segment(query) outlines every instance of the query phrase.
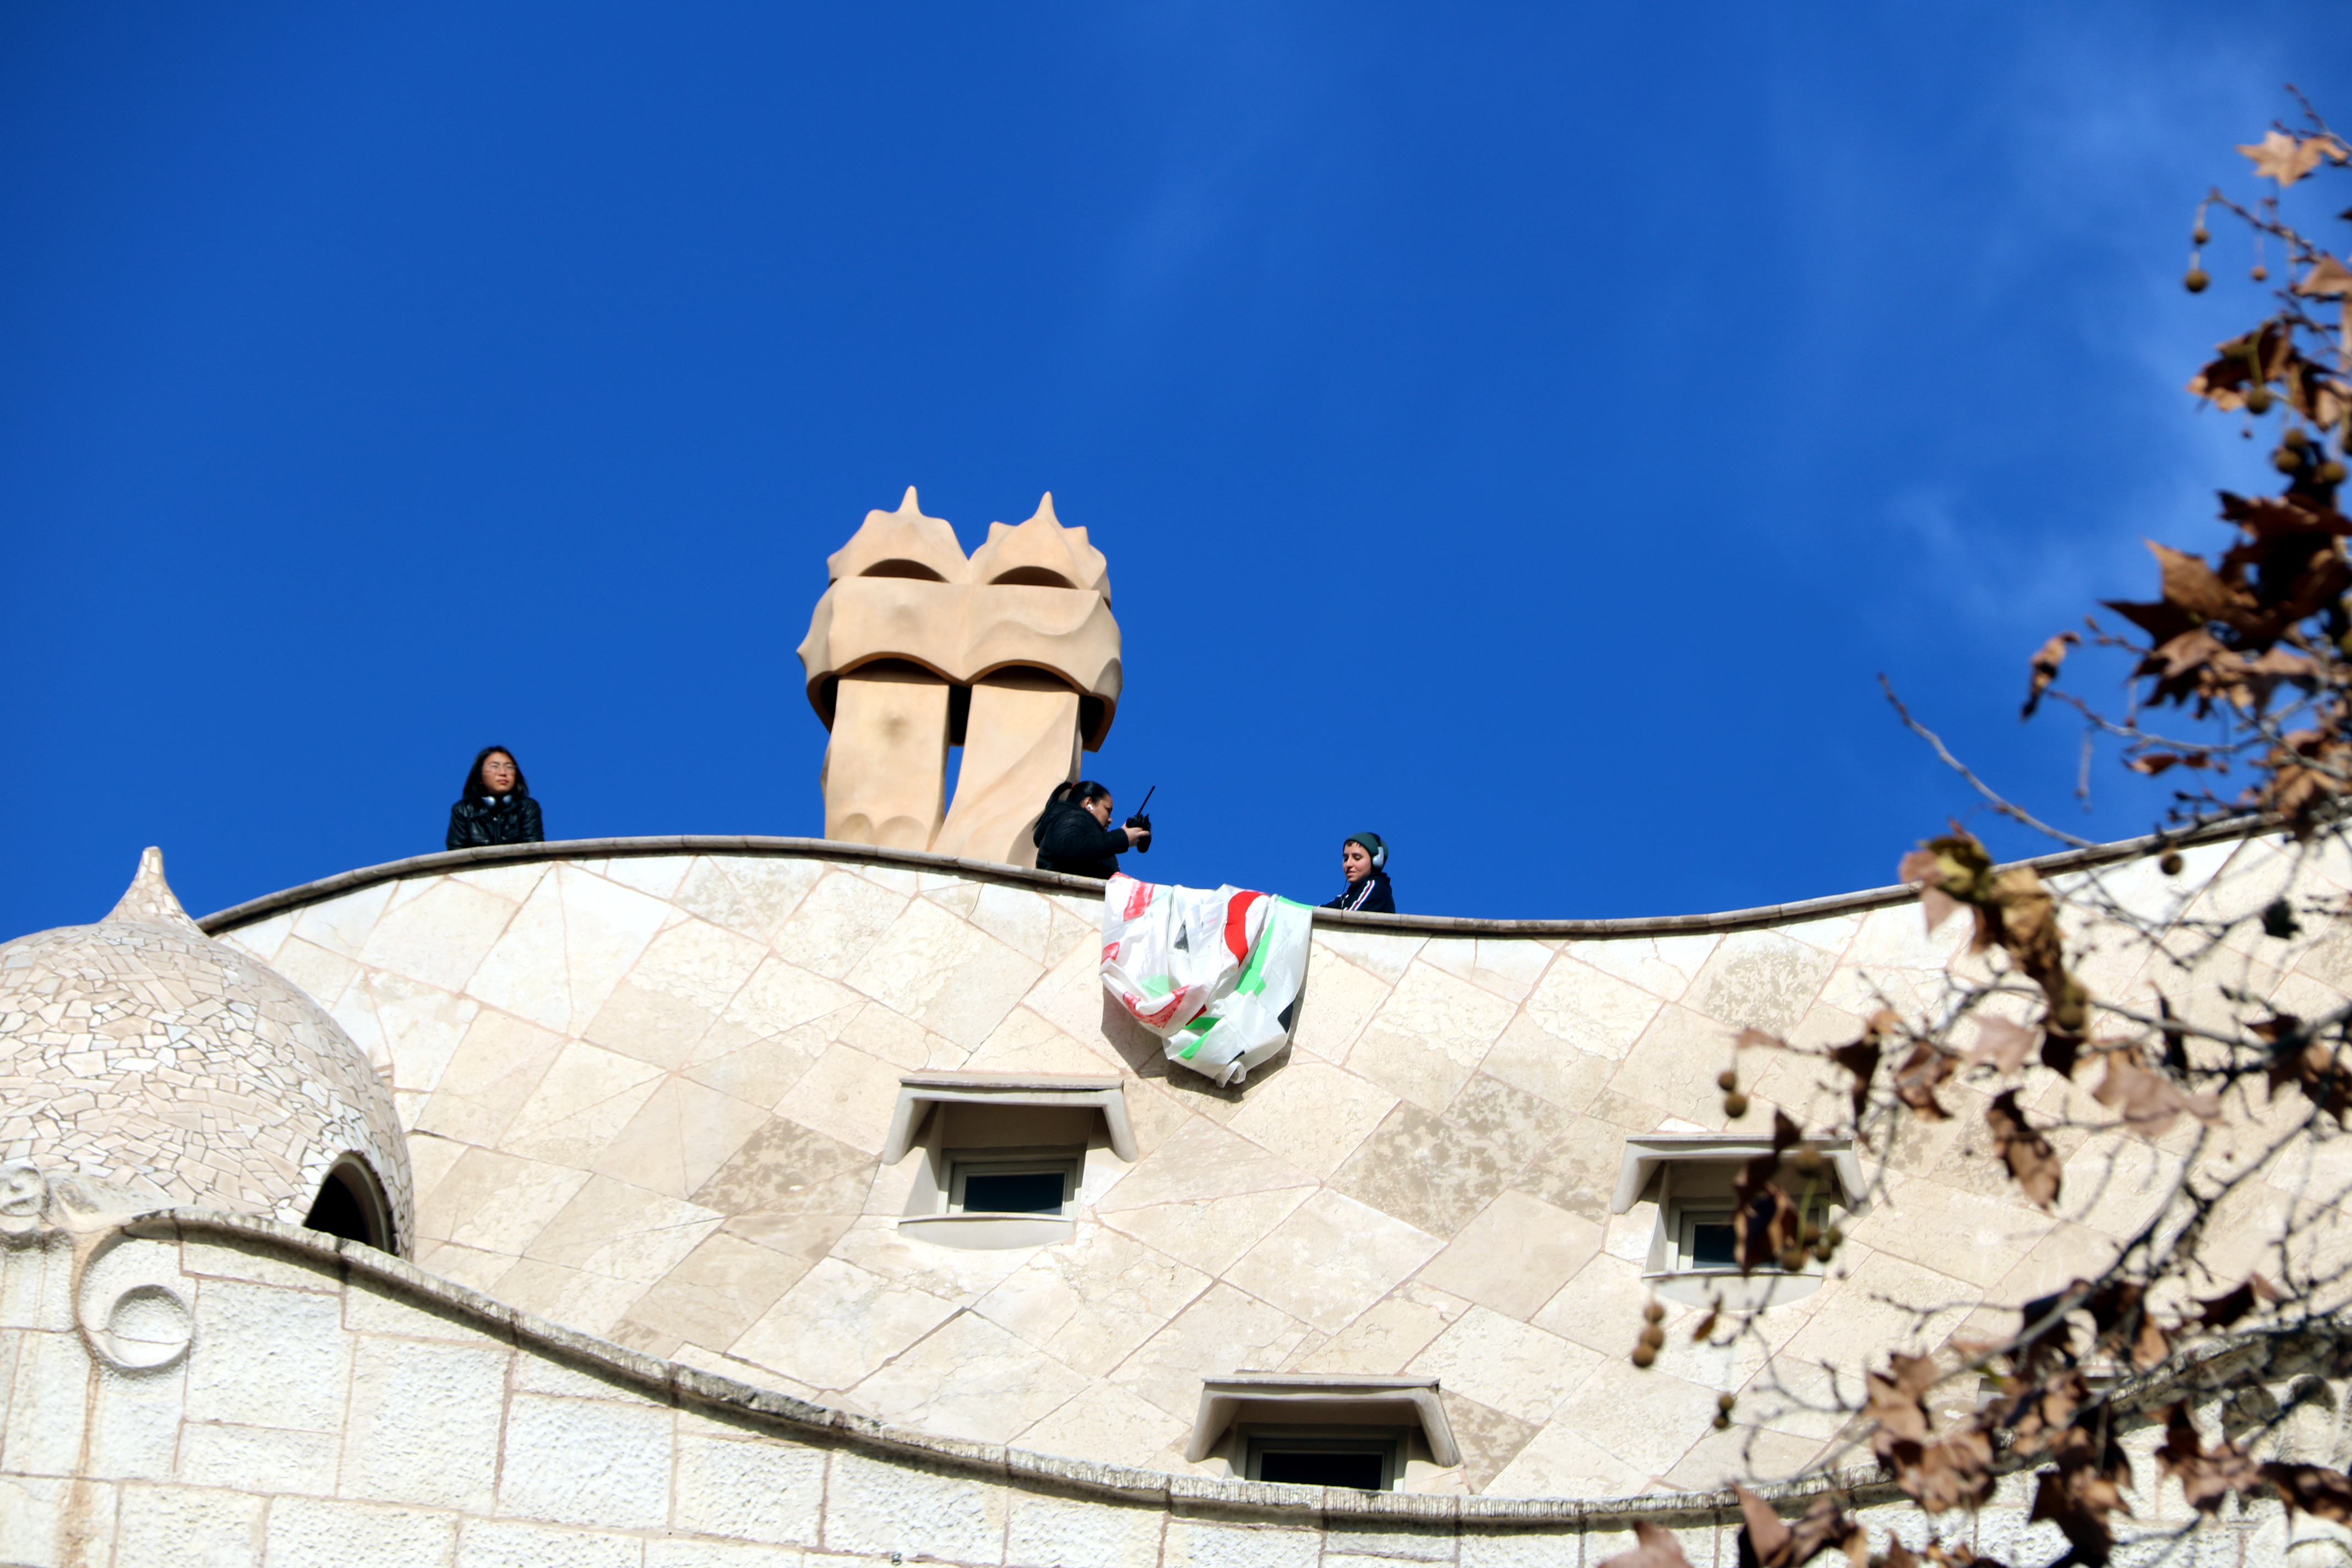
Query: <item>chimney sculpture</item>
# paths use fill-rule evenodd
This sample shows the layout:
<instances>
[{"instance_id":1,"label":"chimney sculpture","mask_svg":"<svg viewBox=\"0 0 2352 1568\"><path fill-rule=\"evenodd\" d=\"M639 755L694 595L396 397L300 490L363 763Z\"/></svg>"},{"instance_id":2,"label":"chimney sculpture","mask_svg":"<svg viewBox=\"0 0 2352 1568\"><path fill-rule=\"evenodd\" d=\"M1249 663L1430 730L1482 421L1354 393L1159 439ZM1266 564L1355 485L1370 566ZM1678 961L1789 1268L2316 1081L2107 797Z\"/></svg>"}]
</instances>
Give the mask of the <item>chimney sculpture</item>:
<instances>
[{"instance_id":1,"label":"chimney sculpture","mask_svg":"<svg viewBox=\"0 0 2352 1568\"><path fill-rule=\"evenodd\" d=\"M967 560L949 522L923 515L912 486L896 512L870 511L855 536L828 560L830 581L800 649L810 700L831 732L822 773L825 837L1034 866L1030 832L1053 785L1078 776L1080 750L1098 750L1111 725L1121 684L1120 646L1104 556L1088 542L1086 529L1061 526L1047 493L1035 514L1016 527L992 521L986 542ZM965 746L954 804L945 800L947 750Z\"/></svg>"}]
</instances>

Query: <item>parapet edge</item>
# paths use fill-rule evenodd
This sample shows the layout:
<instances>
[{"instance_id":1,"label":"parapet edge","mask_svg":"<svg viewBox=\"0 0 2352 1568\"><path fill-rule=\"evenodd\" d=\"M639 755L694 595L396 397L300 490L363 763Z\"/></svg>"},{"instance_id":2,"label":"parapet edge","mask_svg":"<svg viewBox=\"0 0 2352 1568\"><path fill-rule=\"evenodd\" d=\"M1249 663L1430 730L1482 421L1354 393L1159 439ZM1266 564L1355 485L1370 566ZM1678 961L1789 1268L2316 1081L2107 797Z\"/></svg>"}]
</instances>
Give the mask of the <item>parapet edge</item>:
<instances>
[{"instance_id":1,"label":"parapet edge","mask_svg":"<svg viewBox=\"0 0 2352 1568\"><path fill-rule=\"evenodd\" d=\"M488 866L670 855L799 858L957 874L1037 889L1098 895L1103 884L1089 879L976 859L816 838L749 836L666 836L564 840L431 853L351 870L262 896L206 915L196 922L207 935L217 936L278 913L377 884ZM1915 897L1914 889L1898 884L1780 904L1707 913L1616 918L1512 919L1312 910L1316 925L1404 933L1539 937L1615 937L1726 931L1775 925L1886 907ZM2275 819L2245 816L2173 833L2158 833L2015 861L2050 875L2091 868L2174 848L2248 837L2279 829Z\"/></svg>"}]
</instances>

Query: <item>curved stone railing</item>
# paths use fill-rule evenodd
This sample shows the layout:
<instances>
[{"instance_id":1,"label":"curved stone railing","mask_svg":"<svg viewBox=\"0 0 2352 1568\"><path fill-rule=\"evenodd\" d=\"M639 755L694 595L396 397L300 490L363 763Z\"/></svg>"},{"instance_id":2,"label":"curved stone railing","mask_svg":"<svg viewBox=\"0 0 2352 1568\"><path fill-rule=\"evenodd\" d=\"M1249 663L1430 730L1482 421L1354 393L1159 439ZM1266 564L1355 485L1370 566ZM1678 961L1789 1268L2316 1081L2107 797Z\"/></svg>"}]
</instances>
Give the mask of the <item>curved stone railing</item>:
<instances>
[{"instance_id":1,"label":"curved stone railing","mask_svg":"<svg viewBox=\"0 0 2352 1568\"><path fill-rule=\"evenodd\" d=\"M815 838L785 837L686 835L563 840L431 853L352 870L249 900L204 917L197 922L207 934L216 936L278 913L381 883L443 874L473 867L666 855L790 857L958 873L1008 884L1050 890L1097 892L1102 884L1089 879L977 859ZM1915 896L1907 886L1893 885L1801 900L1719 912L1600 919L1494 919L1402 913L1392 915L1314 910L1317 925L1437 934L1583 937L1729 931L1885 907ZM2121 862L2168 848L2252 836L2270 826L2262 818L2246 816L2178 834L2155 834L2021 861L2053 875Z\"/></svg>"}]
</instances>

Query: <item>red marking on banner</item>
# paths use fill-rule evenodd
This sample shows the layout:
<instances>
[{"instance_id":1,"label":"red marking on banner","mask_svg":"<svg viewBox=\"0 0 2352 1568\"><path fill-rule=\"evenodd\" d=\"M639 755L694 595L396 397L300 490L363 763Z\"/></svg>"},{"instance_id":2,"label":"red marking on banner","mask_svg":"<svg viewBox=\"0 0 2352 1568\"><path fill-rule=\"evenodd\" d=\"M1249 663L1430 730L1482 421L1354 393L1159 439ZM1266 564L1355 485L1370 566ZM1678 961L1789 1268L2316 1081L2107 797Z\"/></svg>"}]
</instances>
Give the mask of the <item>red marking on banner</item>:
<instances>
[{"instance_id":1,"label":"red marking on banner","mask_svg":"<svg viewBox=\"0 0 2352 1568\"><path fill-rule=\"evenodd\" d=\"M1136 881L1125 908L1124 918L1131 921L1144 914L1150 907L1153 891L1153 886Z\"/></svg>"},{"instance_id":2,"label":"red marking on banner","mask_svg":"<svg viewBox=\"0 0 2352 1568\"><path fill-rule=\"evenodd\" d=\"M1245 926L1247 911L1253 902L1265 897L1263 892L1244 890L1236 893L1229 901L1224 930L1225 943L1236 961L1246 962L1250 945L1247 938Z\"/></svg>"}]
</instances>

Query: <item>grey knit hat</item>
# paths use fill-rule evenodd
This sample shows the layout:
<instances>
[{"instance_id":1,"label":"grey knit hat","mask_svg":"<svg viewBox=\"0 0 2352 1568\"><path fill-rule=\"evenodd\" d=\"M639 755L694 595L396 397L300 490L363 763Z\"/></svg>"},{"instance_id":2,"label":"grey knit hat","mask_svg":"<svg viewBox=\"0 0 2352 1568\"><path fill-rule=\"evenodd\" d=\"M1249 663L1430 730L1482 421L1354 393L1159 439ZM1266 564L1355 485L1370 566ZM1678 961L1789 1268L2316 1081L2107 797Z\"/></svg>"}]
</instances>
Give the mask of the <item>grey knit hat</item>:
<instances>
[{"instance_id":1,"label":"grey knit hat","mask_svg":"<svg viewBox=\"0 0 2352 1568\"><path fill-rule=\"evenodd\" d=\"M1389 849L1384 842L1377 834L1362 832L1349 835L1342 843L1354 843L1364 848L1370 854L1374 870L1384 870Z\"/></svg>"}]
</instances>

